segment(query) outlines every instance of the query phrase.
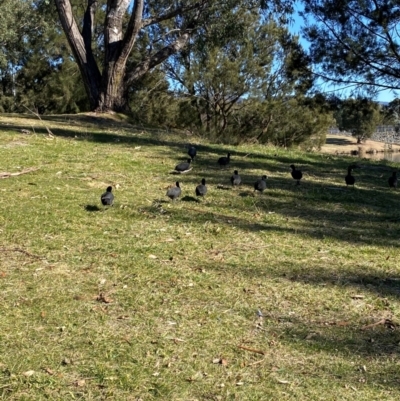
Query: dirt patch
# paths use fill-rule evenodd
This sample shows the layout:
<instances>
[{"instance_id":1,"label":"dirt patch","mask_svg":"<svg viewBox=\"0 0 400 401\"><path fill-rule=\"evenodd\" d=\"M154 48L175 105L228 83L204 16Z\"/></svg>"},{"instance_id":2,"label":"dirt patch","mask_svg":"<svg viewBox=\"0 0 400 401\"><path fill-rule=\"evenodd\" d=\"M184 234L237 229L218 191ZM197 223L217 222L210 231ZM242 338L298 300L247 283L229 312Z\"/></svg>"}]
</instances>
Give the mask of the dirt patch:
<instances>
[{"instance_id":1,"label":"dirt patch","mask_svg":"<svg viewBox=\"0 0 400 401\"><path fill-rule=\"evenodd\" d=\"M363 154L383 152L391 151L396 152L400 152L400 145L397 144L389 145L383 142L368 140L361 144L357 144L356 138L350 136L338 135L327 135L325 145L322 145L321 152L325 153L336 154L351 154L354 152L358 152L358 154L362 156Z\"/></svg>"}]
</instances>

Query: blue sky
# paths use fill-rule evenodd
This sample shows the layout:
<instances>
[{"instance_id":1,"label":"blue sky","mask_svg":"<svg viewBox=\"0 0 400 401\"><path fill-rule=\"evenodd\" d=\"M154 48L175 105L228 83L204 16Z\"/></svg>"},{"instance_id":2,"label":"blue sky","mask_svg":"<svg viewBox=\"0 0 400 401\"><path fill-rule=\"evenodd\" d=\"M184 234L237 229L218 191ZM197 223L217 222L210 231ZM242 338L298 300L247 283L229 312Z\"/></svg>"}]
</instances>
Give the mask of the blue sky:
<instances>
[{"instance_id":1,"label":"blue sky","mask_svg":"<svg viewBox=\"0 0 400 401\"><path fill-rule=\"evenodd\" d=\"M309 42L307 42L303 37L302 39L301 31L303 24L303 19L299 15L295 15L294 21L292 25L291 24L289 28L292 33L298 35L300 38L300 42L306 50L309 46ZM377 100L381 102L389 102L396 98L397 97L400 97L400 91L399 91L397 96L396 95L393 91L385 90L380 92L376 100ZM330 91L334 88L332 87L328 87L328 85L327 85L325 90ZM302 6L297 4L296 7L297 8Z\"/></svg>"}]
</instances>

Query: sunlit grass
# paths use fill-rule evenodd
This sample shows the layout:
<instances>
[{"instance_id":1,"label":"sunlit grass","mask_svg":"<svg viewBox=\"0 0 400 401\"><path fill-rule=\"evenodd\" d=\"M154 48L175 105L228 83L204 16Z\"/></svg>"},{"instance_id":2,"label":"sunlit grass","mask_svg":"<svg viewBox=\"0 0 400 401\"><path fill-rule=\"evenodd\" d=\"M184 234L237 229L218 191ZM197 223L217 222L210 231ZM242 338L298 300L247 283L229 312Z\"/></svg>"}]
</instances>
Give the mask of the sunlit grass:
<instances>
[{"instance_id":1,"label":"sunlit grass","mask_svg":"<svg viewBox=\"0 0 400 401\"><path fill-rule=\"evenodd\" d=\"M343 180L352 159L251 145L236 147L214 145L201 138L135 128L123 122L90 116L63 116L42 122L27 117L0 116L0 172L14 173L38 166L37 171L0 180L0 393L4 399L165 400L395 400L399 399L398 356L400 339L398 326L400 283L398 261L400 212L398 191L388 189L387 180L394 163L359 161L355 188L346 188ZM198 156L190 173L178 176L170 173L178 162L186 160L187 143L198 145ZM99 197L108 185L114 186L115 206L104 210ZM182 198L172 203L165 195L166 189L177 180L181 181ZM262 194L254 194L252 184L266 173L268 189ZM209 188L205 199L196 200L194 189L204 177ZM291 162L303 171L303 181L298 187L289 175ZM229 179L234 169L239 170L244 185L232 190ZM220 170L216 160L232 151L231 166ZM43 124L48 125L55 137L49 136ZM20 132L21 128L33 131L29 136ZM256 316L259 308L264 317Z\"/></svg>"}]
</instances>

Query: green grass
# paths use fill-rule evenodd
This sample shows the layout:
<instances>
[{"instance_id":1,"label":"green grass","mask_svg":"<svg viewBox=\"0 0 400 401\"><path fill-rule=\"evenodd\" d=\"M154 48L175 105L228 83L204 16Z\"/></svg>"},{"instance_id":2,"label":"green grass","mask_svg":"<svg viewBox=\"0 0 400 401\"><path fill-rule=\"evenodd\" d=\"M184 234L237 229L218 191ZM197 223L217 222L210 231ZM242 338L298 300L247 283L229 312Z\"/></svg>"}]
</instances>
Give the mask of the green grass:
<instances>
[{"instance_id":1,"label":"green grass","mask_svg":"<svg viewBox=\"0 0 400 401\"><path fill-rule=\"evenodd\" d=\"M211 144L204 139L167 132L137 129L121 121L91 116L59 116L45 120L55 137L49 137L42 122L24 116L1 115L0 120L0 173L39 167L37 171L0 180L0 398L14 400L332 400L399 400L399 352L400 272L398 260L400 240L400 194L386 185L394 164L359 160L361 168L354 171L357 188L345 188L344 178L351 159L254 145L234 147ZM198 157L190 173L180 176L169 174L177 163L187 158L185 144L198 143ZM108 185L114 186L115 207L104 210L98 199ZM180 178L183 196L173 203L165 197L167 187ZM263 174L268 174L268 189L262 194L253 195L252 183ZM204 176L208 186L207 198L196 201L194 190ZM301 185L296 186L289 173L292 162L305 173ZM228 181L234 169L238 169L244 183L240 189L231 189ZM231 150L233 159L228 169L218 169L216 160ZM20 129L35 130L31 135L21 134ZM370 325L386 318L388 324ZM257 308L261 309L265 317L257 318Z\"/></svg>"}]
</instances>

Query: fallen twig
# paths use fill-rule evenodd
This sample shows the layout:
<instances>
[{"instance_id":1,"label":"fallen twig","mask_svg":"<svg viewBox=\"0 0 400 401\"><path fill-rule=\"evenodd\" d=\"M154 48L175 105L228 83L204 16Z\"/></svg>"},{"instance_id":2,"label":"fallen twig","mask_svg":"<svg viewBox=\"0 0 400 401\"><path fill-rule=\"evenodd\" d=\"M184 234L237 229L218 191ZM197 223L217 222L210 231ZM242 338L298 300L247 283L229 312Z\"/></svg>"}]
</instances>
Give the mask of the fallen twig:
<instances>
[{"instance_id":1,"label":"fallen twig","mask_svg":"<svg viewBox=\"0 0 400 401\"><path fill-rule=\"evenodd\" d=\"M389 329L394 330L396 327L396 323L395 323L390 319L386 318L382 318L382 319L374 323L361 327L361 330L365 330L379 325L383 325L387 327Z\"/></svg>"},{"instance_id":2,"label":"fallen twig","mask_svg":"<svg viewBox=\"0 0 400 401\"><path fill-rule=\"evenodd\" d=\"M24 254L30 257L42 260L44 259L43 257L33 254L29 253L29 252L24 250L20 248L11 248L13 249L3 248L4 247L0 248L0 252L19 252Z\"/></svg>"},{"instance_id":3,"label":"fallen twig","mask_svg":"<svg viewBox=\"0 0 400 401\"><path fill-rule=\"evenodd\" d=\"M265 362L265 358L262 359L248 364L248 366L252 366L262 363L264 360Z\"/></svg>"},{"instance_id":4,"label":"fallen twig","mask_svg":"<svg viewBox=\"0 0 400 401\"><path fill-rule=\"evenodd\" d=\"M0 179L8 178L12 176L18 176L20 175L29 173L40 169L38 168L29 168L19 172L14 173L4 172L0 172Z\"/></svg>"},{"instance_id":5,"label":"fallen twig","mask_svg":"<svg viewBox=\"0 0 400 401\"><path fill-rule=\"evenodd\" d=\"M240 345L238 345L238 348L251 352L258 353L258 354L265 355L265 352L264 351L255 349L248 347Z\"/></svg>"},{"instance_id":6,"label":"fallen twig","mask_svg":"<svg viewBox=\"0 0 400 401\"><path fill-rule=\"evenodd\" d=\"M386 319L384 318L382 319L377 322L367 325L366 325L361 328L362 330L366 330L366 329L374 327L385 323Z\"/></svg>"},{"instance_id":7,"label":"fallen twig","mask_svg":"<svg viewBox=\"0 0 400 401\"><path fill-rule=\"evenodd\" d=\"M175 343L182 342L187 342L184 340L179 338L167 337L166 339L174 341Z\"/></svg>"},{"instance_id":8,"label":"fallen twig","mask_svg":"<svg viewBox=\"0 0 400 401\"><path fill-rule=\"evenodd\" d=\"M225 248L224 251L231 250L239 250L237 249L244 250L250 250L248 249L255 250L263 249L273 246L272 244L260 245L262 246L247 244L240 243L236 245L238 246L232 246L234 245Z\"/></svg>"}]
</instances>

